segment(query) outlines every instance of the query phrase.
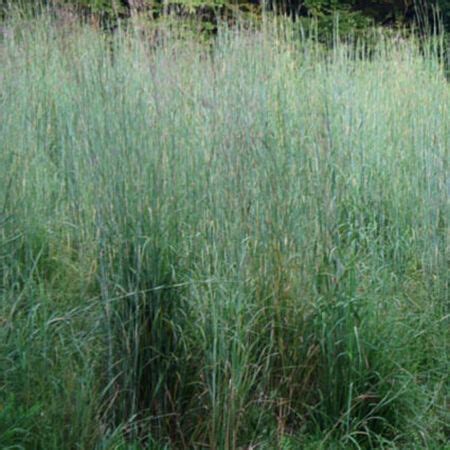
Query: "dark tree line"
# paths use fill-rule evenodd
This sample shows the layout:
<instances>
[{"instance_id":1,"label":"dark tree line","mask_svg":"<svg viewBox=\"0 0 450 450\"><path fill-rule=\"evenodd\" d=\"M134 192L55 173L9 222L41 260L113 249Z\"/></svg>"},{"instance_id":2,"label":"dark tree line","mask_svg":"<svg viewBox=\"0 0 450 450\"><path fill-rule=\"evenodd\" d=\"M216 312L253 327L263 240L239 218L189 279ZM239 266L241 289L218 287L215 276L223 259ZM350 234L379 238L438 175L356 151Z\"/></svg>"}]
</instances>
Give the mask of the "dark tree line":
<instances>
[{"instance_id":1,"label":"dark tree line","mask_svg":"<svg viewBox=\"0 0 450 450\"><path fill-rule=\"evenodd\" d=\"M143 13L153 17L158 17L169 12L177 11L182 12L188 10L192 13L202 16L206 11L210 11L217 15L224 14L229 10L252 11L256 16L264 9L286 13L296 18L303 17L314 17L325 22L337 13L346 24L362 28L374 23L391 26L398 24L402 25L416 21L428 22L433 21L437 13L446 29L450 30L450 0L299 0L148 0L41 0L41 4L73 8L81 14L89 14L98 16L101 20L108 21L129 17L135 14ZM35 7L39 2L35 0L0 0L0 6L3 16L8 8L20 5L27 7Z\"/></svg>"}]
</instances>

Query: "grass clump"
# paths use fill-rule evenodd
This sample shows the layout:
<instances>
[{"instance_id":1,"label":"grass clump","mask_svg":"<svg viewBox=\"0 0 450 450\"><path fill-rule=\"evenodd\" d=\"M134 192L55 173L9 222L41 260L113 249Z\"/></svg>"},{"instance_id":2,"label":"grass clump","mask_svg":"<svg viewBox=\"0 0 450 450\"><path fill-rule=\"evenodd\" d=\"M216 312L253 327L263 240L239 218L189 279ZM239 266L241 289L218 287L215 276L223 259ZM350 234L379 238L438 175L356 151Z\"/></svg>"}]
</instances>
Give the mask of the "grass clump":
<instances>
[{"instance_id":1,"label":"grass clump","mask_svg":"<svg viewBox=\"0 0 450 450\"><path fill-rule=\"evenodd\" d=\"M415 41L379 37L369 56L362 44L337 43L329 52L310 39L296 37L289 26L266 22L261 30L221 29L215 41L204 46L166 36L156 47L138 33L117 32L112 38L85 26L72 26L70 33L43 18L31 23L10 23L11 33L0 42L0 298L0 445L4 448L285 448L443 448L448 437L446 402L448 355L448 165L450 94L438 53L423 54Z\"/></svg>"}]
</instances>

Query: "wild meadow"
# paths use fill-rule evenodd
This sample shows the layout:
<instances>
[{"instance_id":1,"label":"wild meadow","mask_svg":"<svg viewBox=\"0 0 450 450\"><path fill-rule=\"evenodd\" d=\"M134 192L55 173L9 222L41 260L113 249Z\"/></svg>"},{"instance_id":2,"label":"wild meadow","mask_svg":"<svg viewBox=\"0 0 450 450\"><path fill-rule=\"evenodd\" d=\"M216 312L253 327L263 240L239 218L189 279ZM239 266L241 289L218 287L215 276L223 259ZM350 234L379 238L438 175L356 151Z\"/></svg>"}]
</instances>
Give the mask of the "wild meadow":
<instances>
[{"instance_id":1,"label":"wild meadow","mask_svg":"<svg viewBox=\"0 0 450 450\"><path fill-rule=\"evenodd\" d=\"M162 449L446 449L449 444L449 194L450 88L444 72L445 50L439 36L423 41L375 30L368 40L336 40L328 50L310 34L287 21L266 18L259 27L220 27L216 36L206 42L165 29L149 36L139 28L106 33L83 24L60 25L47 16L32 21L15 18L0 37L0 449Z\"/></svg>"}]
</instances>

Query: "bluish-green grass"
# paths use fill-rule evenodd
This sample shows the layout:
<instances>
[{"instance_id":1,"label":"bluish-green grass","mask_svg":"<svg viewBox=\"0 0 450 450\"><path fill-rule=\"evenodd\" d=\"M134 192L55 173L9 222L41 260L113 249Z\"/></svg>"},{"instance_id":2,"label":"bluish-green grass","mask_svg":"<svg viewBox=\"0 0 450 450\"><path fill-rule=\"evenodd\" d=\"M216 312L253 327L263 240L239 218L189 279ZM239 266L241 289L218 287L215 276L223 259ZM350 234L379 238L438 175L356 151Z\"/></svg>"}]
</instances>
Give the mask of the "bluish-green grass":
<instances>
[{"instance_id":1,"label":"bluish-green grass","mask_svg":"<svg viewBox=\"0 0 450 450\"><path fill-rule=\"evenodd\" d=\"M444 74L440 44L421 45L413 38L402 39L375 32L369 44L337 42L329 51L282 21L266 20L260 29L223 29L207 45L163 31L149 36L141 29L107 35L86 26L62 26L45 18L7 23L9 32L0 38L0 447L19 449L257 449L444 448L448 440L448 310L450 91Z\"/></svg>"}]
</instances>

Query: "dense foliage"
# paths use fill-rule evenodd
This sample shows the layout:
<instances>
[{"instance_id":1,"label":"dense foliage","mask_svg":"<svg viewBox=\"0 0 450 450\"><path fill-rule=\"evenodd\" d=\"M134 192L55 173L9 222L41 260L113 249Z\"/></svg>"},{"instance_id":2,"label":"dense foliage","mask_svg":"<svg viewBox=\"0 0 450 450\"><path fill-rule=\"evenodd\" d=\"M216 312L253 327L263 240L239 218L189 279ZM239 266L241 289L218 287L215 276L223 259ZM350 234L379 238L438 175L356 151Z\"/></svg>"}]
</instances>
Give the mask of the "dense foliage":
<instances>
[{"instance_id":1,"label":"dense foliage","mask_svg":"<svg viewBox=\"0 0 450 450\"><path fill-rule=\"evenodd\" d=\"M120 29L112 35L86 24L62 27L58 17L40 17L30 22L16 17L0 40L0 448L33 450L242 449L444 449L448 441L448 296L450 89L443 72L439 40L421 43L375 30L369 54L363 40L352 46L337 42L333 49L326 49L313 37L299 34L290 20L267 20L259 27L219 28L216 39L204 46L196 39L177 40L163 27L159 46L141 31Z\"/></svg>"},{"instance_id":2,"label":"dense foliage","mask_svg":"<svg viewBox=\"0 0 450 450\"><path fill-rule=\"evenodd\" d=\"M214 0L41 0L44 4L74 9L83 14L92 14L106 21L114 21L120 18L129 17L136 13L142 13L153 18L172 12L181 15L190 15L195 14L200 17L204 16L206 11L206 21L218 15L226 16L239 10L244 11L250 11L257 16L263 10L269 9L299 17L313 17L320 20L323 29L328 30L333 27L333 16L339 15L341 23L346 28L365 27L375 23L386 25L405 24L414 21L435 20L437 14L446 26L450 27L450 0L385 0L381 1L365 0ZM3 11L10 5L35 6L40 3L33 0L0 0L0 6Z\"/></svg>"}]
</instances>

